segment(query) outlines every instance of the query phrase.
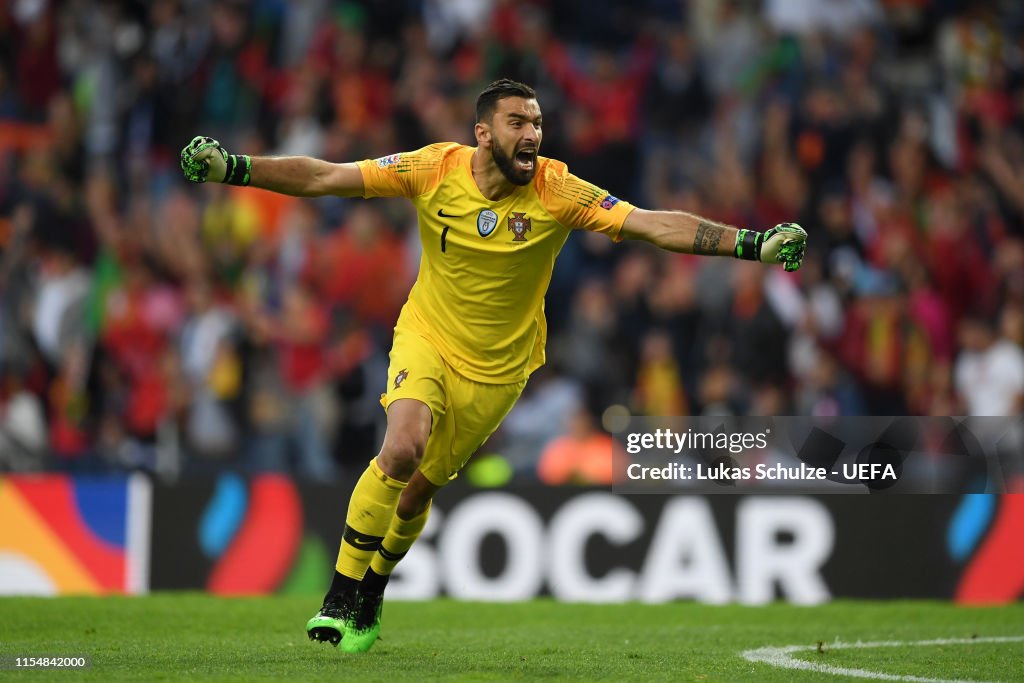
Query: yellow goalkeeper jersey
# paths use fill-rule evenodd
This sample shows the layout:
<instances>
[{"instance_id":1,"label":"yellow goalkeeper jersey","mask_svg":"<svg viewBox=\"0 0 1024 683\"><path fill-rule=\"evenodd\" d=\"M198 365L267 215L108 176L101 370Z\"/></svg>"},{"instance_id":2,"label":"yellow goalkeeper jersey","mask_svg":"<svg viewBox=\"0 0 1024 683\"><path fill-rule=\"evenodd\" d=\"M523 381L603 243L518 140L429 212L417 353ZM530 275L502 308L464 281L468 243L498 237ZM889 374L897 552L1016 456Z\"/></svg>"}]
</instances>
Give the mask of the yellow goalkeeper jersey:
<instances>
[{"instance_id":1,"label":"yellow goalkeeper jersey","mask_svg":"<svg viewBox=\"0 0 1024 683\"><path fill-rule=\"evenodd\" d=\"M484 383L504 384L522 381L545 362L546 323L544 313L544 299L556 257L572 229L586 229L604 233L618 242L623 222L634 206L569 173L563 162L539 156L534 180L496 203L483 196L472 176L471 159L476 148L454 143L439 143L414 151L358 162L364 184L364 197L410 197L417 210L422 252L418 276L395 328L414 331L432 343L454 369L467 378Z\"/></svg>"}]
</instances>

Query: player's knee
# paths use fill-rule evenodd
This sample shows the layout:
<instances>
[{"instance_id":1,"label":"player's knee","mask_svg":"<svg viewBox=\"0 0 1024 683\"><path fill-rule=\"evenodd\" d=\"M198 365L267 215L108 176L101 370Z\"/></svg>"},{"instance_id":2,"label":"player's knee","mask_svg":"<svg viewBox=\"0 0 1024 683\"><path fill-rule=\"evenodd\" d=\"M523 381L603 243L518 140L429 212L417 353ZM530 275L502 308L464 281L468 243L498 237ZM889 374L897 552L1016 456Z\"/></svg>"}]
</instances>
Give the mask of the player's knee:
<instances>
[{"instance_id":1,"label":"player's knee","mask_svg":"<svg viewBox=\"0 0 1024 683\"><path fill-rule=\"evenodd\" d=\"M425 448L425 442L409 437L399 437L390 439L386 439L378 458L379 465L388 475L406 482L417 469L422 460Z\"/></svg>"}]
</instances>

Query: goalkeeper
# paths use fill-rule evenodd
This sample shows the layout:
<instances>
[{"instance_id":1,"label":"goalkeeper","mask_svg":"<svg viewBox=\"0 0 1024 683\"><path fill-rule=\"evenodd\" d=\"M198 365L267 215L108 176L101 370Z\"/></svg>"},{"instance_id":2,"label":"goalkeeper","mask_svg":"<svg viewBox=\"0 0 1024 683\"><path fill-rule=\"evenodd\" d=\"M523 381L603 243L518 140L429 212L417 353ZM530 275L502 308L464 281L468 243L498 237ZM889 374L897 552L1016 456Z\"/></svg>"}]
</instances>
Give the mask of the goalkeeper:
<instances>
[{"instance_id":1,"label":"goalkeeper","mask_svg":"<svg viewBox=\"0 0 1024 683\"><path fill-rule=\"evenodd\" d=\"M543 305L555 258L573 229L604 233L615 241L639 238L671 251L781 264L788 272L800 267L808 234L798 225L787 222L763 232L731 227L689 213L642 210L575 176L559 161L539 156L543 134L542 113L534 91L527 85L503 79L490 84L477 98L474 147L445 142L373 160L337 164L306 157L254 157L230 154L213 138L197 137L181 152L181 166L188 181L254 186L294 196L407 197L417 209L422 252L418 276L396 325L383 402L388 424L380 451L356 483L350 499L334 577L320 610L306 625L310 639L338 644L348 652L368 651L379 635L383 593L390 574L424 529L432 499L495 430L520 395L530 374L545 362L546 326Z\"/></svg>"}]
</instances>

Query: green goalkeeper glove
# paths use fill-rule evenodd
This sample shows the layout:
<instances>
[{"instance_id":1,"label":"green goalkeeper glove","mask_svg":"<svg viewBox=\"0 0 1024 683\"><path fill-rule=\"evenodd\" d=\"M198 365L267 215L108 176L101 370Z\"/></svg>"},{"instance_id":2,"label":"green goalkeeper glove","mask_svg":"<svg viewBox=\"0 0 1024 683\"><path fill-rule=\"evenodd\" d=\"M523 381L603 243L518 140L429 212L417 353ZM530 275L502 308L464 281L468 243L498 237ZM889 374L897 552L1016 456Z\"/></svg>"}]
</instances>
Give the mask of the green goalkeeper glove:
<instances>
[{"instance_id":1,"label":"green goalkeeper glove","mask_svg":"<svg viewBox=\"0 0 1024 683\"><path fill-rule=\"evenodd\" d=\"M207 181L220 182L236 185L249 185L251 173L251 158L247 155L230 155L217 140L209 137L197 136L181 151L180 164L186 179L195 183L202 183Z\"/></svg>"},{"instance_id":2,"label":"green goalkeeper glove","mask_svg":"<svg viewBox=\"0 0 1024 683\"><path fill-rule=\"evenodd\" d=\"M785 271L792 272L800 268L804 255L808 236L805 230L796 223L782 223L764 232L740 229L737 234L734 254L736 258L758 261L771 264L782 264Z\"/></svg>"}]
</instances>

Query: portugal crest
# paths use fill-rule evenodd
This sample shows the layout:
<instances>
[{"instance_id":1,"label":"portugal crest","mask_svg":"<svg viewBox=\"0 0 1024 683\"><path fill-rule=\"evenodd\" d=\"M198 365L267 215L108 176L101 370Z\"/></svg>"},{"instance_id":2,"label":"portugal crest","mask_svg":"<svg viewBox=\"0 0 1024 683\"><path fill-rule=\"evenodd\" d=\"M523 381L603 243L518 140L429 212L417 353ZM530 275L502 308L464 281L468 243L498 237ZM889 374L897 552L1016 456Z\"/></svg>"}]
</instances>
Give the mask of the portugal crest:
<instances>
[{"instance_id":1,"label":"portugal crest","mask_svg":"<svg viewBox=\"0 0 1024 683\"><path fill-rule=\"evenodd\" d=\"M512 212L508 219L508 230L512 231L514 235L513 242L519 242L526 241L526 233L532 230L532 224L531 219L527 218L525 213L517 212Z\"/></svg>"}]
</instances>

